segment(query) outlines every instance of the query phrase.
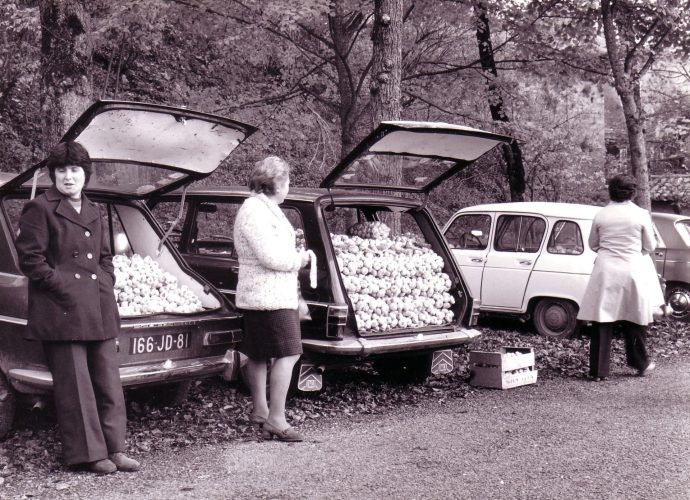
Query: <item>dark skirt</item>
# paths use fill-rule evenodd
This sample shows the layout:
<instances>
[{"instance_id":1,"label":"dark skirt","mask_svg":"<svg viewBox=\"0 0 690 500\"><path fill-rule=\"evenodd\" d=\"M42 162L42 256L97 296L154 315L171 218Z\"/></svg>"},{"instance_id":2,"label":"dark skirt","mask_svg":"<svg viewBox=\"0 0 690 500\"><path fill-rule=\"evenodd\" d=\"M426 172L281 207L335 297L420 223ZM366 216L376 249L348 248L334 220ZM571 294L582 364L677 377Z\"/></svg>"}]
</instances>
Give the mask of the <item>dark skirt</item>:
<instances>
[{"instance_id":1,"label":"dark skirt","mask_svg":"<svg viewBox=\"0 0 690 500\"><path fill-rule=\"evenodd\" d=\"M251 359L257 360L283 357L302 354L300 322L297 310L285 309L277 310L242 310L244 318L244 335L239 350Z\"/></svg>"}]
</instances>

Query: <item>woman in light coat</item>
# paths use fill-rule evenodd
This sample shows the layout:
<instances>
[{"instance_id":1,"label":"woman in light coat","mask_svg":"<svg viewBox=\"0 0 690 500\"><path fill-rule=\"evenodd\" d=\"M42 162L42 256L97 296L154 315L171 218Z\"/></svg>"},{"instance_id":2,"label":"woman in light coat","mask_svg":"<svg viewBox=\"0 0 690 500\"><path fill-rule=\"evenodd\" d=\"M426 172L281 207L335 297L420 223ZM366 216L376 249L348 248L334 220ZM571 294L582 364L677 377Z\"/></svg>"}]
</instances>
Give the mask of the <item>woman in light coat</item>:
<instances>
[{"instance_id":1,"label":"woman in light coat","mask_svg":"<svg viewBox=\"0 0 690 500\"><path fill-rule=\"evenodd\" d=\"M276 438L283 441L302 441L302 436L287 423L285 412L285 404L294 366L302 353L300 325L298 311L298 270L310 262L310 253L296 249L295 231L278 205L284 201L289 189L289 166L284 160L273 156L258 162L250 175L249 188L252 194L242 205L236 216L234 228L234 242L238 257L239 265L236 305L244 312L244 339L240 349L248 357L247 370L248 383L253 402L253 411L249 418L252 423L262 426L264 438ZM274 359L270 372L270 407L267 401L267 361Z\"/></svg>"},{"instance_id":2,"label":"woman in light coat","mask_svg":"<svg viewBox=\"0 0 690 500\"><path fill-rule=\"evenodd\" d=\"M664 304L664 298L651 254L657 245L649 212L631 202L637 186L632 176L620 174L612 178L608 186L611 202L594 217L588 245L598 254L578 315L578 320L594 322L590 347L590 377L597 381L609 377L610 345L614 325L620 325L625 339L627 364L636 370L641 377L656 366L649 358L645 345L646 326L653 321L653 312Z\"/></svg>"}]
</instances>

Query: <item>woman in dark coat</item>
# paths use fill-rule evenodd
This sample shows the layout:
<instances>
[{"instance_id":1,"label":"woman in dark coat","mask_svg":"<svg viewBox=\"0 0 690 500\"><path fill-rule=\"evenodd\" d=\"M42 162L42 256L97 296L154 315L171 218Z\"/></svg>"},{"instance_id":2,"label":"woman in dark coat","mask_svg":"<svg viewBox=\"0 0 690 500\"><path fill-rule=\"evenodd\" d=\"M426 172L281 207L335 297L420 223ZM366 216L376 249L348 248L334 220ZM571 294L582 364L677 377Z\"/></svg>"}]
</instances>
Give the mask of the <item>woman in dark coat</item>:
<instances>
[{"instance_id":1,"label":"woman in dark coat","mask_svg":"<svg viewBox=\"0 0 690 500\"><path fill-rule=\"evenodd\" d=\"M46 163L53 185L48 190L25 205L19 223L20 231L16 241L21 270L29 279L28 340L41 341L52 376L56 412L62 439L64 459L68 465L82 465L86 470L97 473L138 470L140 464L124 454L126 420L124 398L120 379L116 339L121 325L113 290L114 274L108 236L98 206L81 193L89 180L92 170L91 160L85 148L75 141L57 144L50 154Z\"/></svg>"}]
</instances>

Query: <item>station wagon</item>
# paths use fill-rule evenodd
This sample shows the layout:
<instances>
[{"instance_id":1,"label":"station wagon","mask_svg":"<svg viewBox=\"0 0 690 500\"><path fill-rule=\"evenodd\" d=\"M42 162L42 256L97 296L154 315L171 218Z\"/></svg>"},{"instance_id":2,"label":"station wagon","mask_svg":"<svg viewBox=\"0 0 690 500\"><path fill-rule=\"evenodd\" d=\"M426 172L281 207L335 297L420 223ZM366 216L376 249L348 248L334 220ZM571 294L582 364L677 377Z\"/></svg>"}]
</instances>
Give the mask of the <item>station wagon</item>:
<instances>
[{"instance_id":1,"label":"station wagon","mask_svg":"<svg viewBox=\"0 0 690 500\"><path fill-rule=\"evenodd\" d=\"M372 360L379 373L400 380L421 380L431 374L447 373L454 368L451 348L473 341L481 332L470 327L476 323L477 312L470 294L437 224L423 201L414 195L422 195L509 138L457 125L421 122L383 122L334 168L317 189L293 187L281 207L299 235L298 243L315 252L317 259L317 287L310 288L307 269L299 273L300 290L307 303L312 318L302 323L303 356L299 366L298 389L319 390L323 382L322 374L327 368ZM178 204L184 199L184 215L175 237L178 249L190 266L219 288L234 304L239 262L233 244L233 224L238 208L250 194L246 188L235 186L193 187L150 199L149 203L158 219L165 222L178 213Z\"/></svg>"},{"instance_id":2,"label":"station wagon","mask_svg":"<svg viewBox=\"0 0 690 500\"><path fill-rule=\"evenodd\" d=\"M91 200L99 203L109 231L116 267L133 261L164 276L169 289L194 297L194 305L186 307L181 298L167 301L164 309L154 309L146 298L144 286L129 286L143 276L136 273L122 282L117 278L115 285L121 319L118 343L121 380L125 388L159 385L158 394L168 394L172 402L185 396L191 379L225 373L232 379L240 358L235 348L241 339L241 316L210 283L185 262L141 200L156 193L163 193L209 175L255 128L221 117L173 107L118 101L99 101L89 108L66 133L62 140L76 140L88 149L93 161L93 174L85 191ZM36 400L52 393L53 380L39 342L30 342L23 338L27 327L28 283L20 270L14 242L22 209L27 200L52 185L43 161L19 173L3 172L0 181L0 410L0 436L10 430L18 394Z\"/></svg>"}]
</instances>

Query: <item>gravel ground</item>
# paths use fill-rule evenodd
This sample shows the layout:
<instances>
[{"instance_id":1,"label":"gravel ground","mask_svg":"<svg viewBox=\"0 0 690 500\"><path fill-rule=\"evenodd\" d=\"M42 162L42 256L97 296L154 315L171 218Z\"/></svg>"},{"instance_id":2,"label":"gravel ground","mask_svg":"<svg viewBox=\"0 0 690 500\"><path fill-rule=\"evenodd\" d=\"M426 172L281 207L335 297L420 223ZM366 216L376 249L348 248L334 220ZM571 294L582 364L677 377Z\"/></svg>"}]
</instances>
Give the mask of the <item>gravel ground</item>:
<instances>
[{"instance_id":1,"label":"gravel ground","mask_svg":"<svg viewBox=\"0 0 690 500\"><path fill-rule=\"evenodd\" d=\"M612 354L613 380L601 384L585 381L588 345L586 336L558 342L531 334L530 326L506 321L482 322L483 336L470 347L455 350L457 370L447 376L433 377L423 384L404 386L387 383L369 365L326 373L323 392L293 397L288 404L288 418L309 436L301 445L261 441L246 419L251 400L236 386L215 378L194 384L187 402L177 407L162 407L128 393L128 451L145 465L140 473L99 477L67 470L60 462L60 445L52 406L39 413L21 407L13 432L0 444L0 499L240 498L546 498L689 498L688 413L690 366L690 325L664 320L652 326L647 345L660 366L649 378L636 378L624 365L623 341L614 342ZM468 384L468 350L490 350L509 345L534 347L539 377L537 384L504 391L474 388Z\"/></svg>"}]
</instances>

